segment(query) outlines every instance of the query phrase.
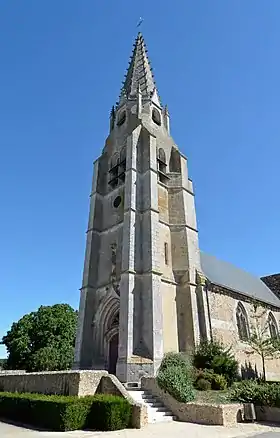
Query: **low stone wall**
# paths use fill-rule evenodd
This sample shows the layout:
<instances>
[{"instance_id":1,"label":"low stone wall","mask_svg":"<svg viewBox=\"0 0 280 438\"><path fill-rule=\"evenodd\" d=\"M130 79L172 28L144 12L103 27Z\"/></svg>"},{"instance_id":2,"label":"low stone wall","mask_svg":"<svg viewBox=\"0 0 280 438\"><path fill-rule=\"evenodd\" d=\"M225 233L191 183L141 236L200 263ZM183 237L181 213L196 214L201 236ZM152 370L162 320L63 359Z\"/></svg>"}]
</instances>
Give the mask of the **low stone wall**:
<instances>
[{"instance_id":1,"label":"low stone wall","mask_svg":"<svg viewBox=\"0 0 280 438\"><path fill-rule=\"evenodd\" d=\"M276 423L280 423L280 408L275 407L259 406L255 406L256 417L257 421L263 422Z\"/></svg>"},{"instance_id":2,"label":"low stone wall","mask_svg":"<svg viewBox=\"0 0 280 438\"><path fill-rule=\"evenodd\" d=\"M147 424L147 408L143 405L135 403L126 390L116 377L108 374L105 370L71 370L67 371L31 373L22 372L24 373L14 372L0 374L0 391L13 392L27 392L47 394L68 395L84 396L91 395L98 393L117 395L127 399L132 406L132 425L136 428L141 428Z\"/></svg>"},{"instance_id":3,"label":"low stone wall","mask_svg":"<svg viewBox=\"0 0 280 438\"><path fill-rule=\"evenodd\" d=\"M215 425L232 426L236 424L237 422L242 421L243 413L243 406L238 404L220 405L215 405L203 403L181 403L177 401L165 391L161 390L158 386L155 378L149 377L143 377L141 380L141 388L150 392L154 396L158 398L173 414L179 421L196 423L208 425Z\"/></svg>"},{"instance_id":4,"label":"low stone wall","mask_svg":"<svg viewBox=\"0 0 280 438\"><path fill-rule=\"evenodd\" d=\"M70 370L68 371L49 372L27 373L10 372L10 373L0 374L0 391L15 392L28 392L48 394L69 395L75 395L82 396L94 394L100 382L102 376L108 375L107 371L74 371Z\"/></svg>"}]
</instances>

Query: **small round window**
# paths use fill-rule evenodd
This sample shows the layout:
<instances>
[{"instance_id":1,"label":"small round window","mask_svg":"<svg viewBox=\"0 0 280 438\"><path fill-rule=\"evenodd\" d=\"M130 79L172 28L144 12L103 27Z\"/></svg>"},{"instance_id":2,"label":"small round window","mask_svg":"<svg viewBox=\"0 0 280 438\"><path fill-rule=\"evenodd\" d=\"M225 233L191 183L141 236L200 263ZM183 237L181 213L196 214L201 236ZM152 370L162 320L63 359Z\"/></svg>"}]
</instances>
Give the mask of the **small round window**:
<instances>
[{"instance_id":1,"label":"small round window","mask_svg":"<svg viewBox=\"0 0 280 438\"><path fill-rule=\"evenodd\" d=\"M155 123L159 126L161 126L161 117L160 112L156 109L154 108L152 111L152 119L154 122Z\"/></svg>"},{"instance_id":2,"label":"small round window","mask_svg":"<svg viewBox=\"0 0 280 438\"><path fill-rule=\"evenodd\" d=\"M117 124L119 126L123 125L126 119L126 111L123 111L119 114Z\"/></svg>"},{"instance_id":3,"label":"small round window","mask_svg":"<svg viewBox=\"0 0 280 438\"><path fill-rule=\"evenodd\" d=\"M122 200L121 196L117 196L114 200L113 204L114 208L118 208L121 204Z\"/></svg>"}]
</instances>

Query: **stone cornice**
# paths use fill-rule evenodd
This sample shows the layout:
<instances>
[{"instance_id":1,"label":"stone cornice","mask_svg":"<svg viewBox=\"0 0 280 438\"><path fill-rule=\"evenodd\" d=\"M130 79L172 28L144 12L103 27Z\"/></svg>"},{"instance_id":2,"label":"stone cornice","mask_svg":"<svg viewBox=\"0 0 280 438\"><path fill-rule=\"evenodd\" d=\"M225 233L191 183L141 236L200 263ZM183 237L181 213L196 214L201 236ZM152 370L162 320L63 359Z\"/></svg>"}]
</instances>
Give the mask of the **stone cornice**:
<instances>
[{"instance_id":1,"label":"stone cornice","mask_svg":"<svg viewBox=\"0 0 280 438\"><path fill-rule=\"evenodd\" d=\"M121 226L123 226L123 219L115 224L102 230L98 230L98 229L94 227L90 228L86 231L86 233L93 232L100 235L107 232L112 230Z\"/></svg>"},{"instance_id":2,"label":"stone cornice","mask_svg":"<svg viewBox=\"0 0 280 438\"><path fill-rule=\"evenodd\" d=\"M171 224L167 222L162 219L159 219L159 223L161 223L169 227L170 228L187 228L192 230L193 231L198 232L198 230L197 229L192 227L187 224Z\"/></svg>"},{"instance_id":3,"label":"stone cornice","mask_svg":"<svg viewBox=\"0 0 280 438\"><path fill-rule=\"evenodd\" d=\"M181 185L179 186L168 186L168 191L176 190L177 191L181 191L181 190L185 191L189 194L193 196L194 196L194 192Z\"/></svg>"},{"instance_id":4,"label":"stone cornice","mask_svg":"<svg viewBox=\"0 0 280 438\"><path fill-rule=\"evenodd\" d=\"M164 284L165 283L171 284L177 286L178 286L178 283L175 281L166 277L162 277L161 280Z\"/></svg>"},{"instance_id":5,"label":"stone cornice","mask_svg":"<svg viewBox=\"0 0 280 438\"><path fill-rule=\"evenodd\" d=\"M279 312L280 308L277 307L252 297L249 297L239 292L233 290L227 289L227 288L223 286L210 283L210 287L207 288L210 292L222 294L229 296L237 300L246 302L252 304L256 302L258 302L263 306L269 309L274 310Z\"/></svg>"}]
</instances>

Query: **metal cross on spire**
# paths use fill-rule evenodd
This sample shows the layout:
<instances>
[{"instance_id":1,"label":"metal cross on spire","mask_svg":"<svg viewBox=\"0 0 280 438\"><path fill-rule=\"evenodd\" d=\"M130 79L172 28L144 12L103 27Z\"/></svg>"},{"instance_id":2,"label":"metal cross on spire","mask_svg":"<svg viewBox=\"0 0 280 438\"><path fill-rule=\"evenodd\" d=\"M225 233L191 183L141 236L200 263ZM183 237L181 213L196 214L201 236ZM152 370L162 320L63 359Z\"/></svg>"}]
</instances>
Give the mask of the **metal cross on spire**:
<instances>
[{"instance_id":1,"label":"metal cross on spire","mask_svg":"<svg viewBox=\"0 0 280 438\"><path fill-rule=\"evenodd\" d=\"M139 28L144 20L142 19L144 18L140 17L137 25L137 28Z\"/></svg>"}]
</instances>

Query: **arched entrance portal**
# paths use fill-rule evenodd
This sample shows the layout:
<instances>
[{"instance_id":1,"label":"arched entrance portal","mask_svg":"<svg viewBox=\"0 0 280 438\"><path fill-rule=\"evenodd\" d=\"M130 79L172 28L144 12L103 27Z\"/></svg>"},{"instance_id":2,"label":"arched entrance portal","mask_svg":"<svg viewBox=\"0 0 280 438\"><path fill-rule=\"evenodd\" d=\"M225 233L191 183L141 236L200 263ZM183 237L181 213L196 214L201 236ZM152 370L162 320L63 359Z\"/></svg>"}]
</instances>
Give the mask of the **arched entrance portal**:
<instances>
[{"instance_id":1,"label":"arched entrance portal","mask_svg":"<svg viewBox=\"0 0 280 438\"><path fill-rule=\"evenodd\" d=\"M116 368L118 357L118 348L119 338L118 333L117 333L113 335L109 342L108 369L109 373L112 374L116 374Z\"/></svg>"},{"instance_id":2,"label":"arched entrance portal","mask_svg":"<svg viewBox=\"0 0 280 438\"><path fill-rule=\"evenodd\" d=\"M116 368L118 357L119 331L119 296L109 294L100 304L98 311L95 316L94 326L96 327L95 336L95 341L98 346L101 361L104 363L104 367L110 374L116 374Z\"/></svg>"}]
</instances>

